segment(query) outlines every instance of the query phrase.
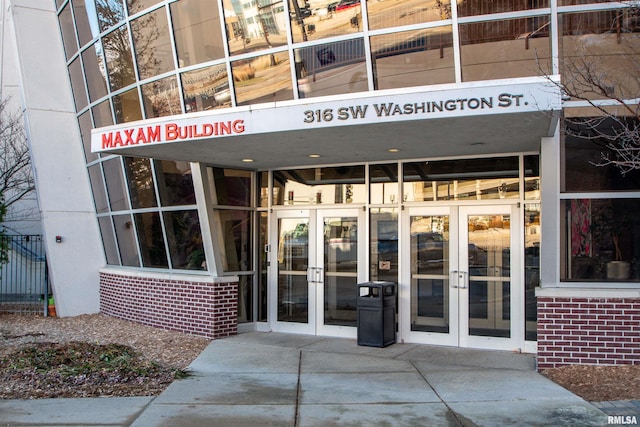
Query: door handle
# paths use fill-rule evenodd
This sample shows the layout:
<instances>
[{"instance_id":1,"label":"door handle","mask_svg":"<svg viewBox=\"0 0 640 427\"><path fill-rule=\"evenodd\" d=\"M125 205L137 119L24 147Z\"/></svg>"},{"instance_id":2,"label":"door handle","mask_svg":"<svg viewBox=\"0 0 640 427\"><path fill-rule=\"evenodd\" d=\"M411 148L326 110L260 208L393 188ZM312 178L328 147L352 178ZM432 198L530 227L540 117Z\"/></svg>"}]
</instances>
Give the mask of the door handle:
<instances>
[{"instance_id":1,"label":"door handle","mask_svg":"<svg viewBox=\"0 0 640 427\"><path fill-rule=\"evenodd\" d=\"M462 284L458 286L459 288L464 289L468 288L468 272L464 271L458 271L458 275L459 283L461 279Z\"/></svg>"},{"instance_id":2,"label":"door handle","mask_svg":"<svg viewBox=\"0 0 640 427\"><path fill-rule=\"evenodd\" d=\"M453 276L455 280L451 280L451 288L455 288L464 289L468 288L468 274L466 271L454 270L449 273Z\"/></svg>"},{"instance_id":3,"label":"door handle","mask_svg":"<svg viewBox=\"0 0 640 427\"><path fill-rule=\"evenodd\" d=\"M323 268L317 267L308 267L307 272L307 281L310 283L323 283Z\"/></svg>"},{"instance_id":4,"label":"door handle","mask_svg":"<svg viewBox=\"0 0 640 427\"><path fill-rule=\"evenodd\" d=\"M459 288L459 281L458 283L459 277L459 272L458 270L454 270L450 272L450 276L451 288ZM456 279L454 280L451 279Z\"/></svg>"}]
</instances>

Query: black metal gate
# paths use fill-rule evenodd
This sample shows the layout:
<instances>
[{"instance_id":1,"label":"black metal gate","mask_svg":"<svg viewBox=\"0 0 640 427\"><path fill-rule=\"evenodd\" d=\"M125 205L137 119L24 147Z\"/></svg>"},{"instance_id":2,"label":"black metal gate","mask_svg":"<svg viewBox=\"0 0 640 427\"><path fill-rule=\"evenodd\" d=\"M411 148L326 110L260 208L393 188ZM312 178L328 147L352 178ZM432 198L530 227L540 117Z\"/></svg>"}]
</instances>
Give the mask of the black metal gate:
<instances>
[{"instance_id":1,"label":"black metal gate","mask_svg":"<svg viewBox=\"0 0 640 427\"><path fill-rule=\"evenodd\" d=\"M47 315L47 307L49 295L46 258L43 244L42 235L6 235L0 237L8 246L8 261L0 266L0 312L27 314L38 314Z\"/></svg>"}]
</instances>

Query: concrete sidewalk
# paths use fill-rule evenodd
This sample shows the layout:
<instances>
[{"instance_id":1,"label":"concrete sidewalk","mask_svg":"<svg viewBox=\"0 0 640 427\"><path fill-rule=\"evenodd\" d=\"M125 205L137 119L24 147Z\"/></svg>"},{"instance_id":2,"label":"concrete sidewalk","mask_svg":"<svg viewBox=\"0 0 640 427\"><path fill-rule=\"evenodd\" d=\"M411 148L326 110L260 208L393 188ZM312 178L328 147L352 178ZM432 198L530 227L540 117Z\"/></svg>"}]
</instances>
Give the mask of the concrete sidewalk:
<instances>
[{"instance_id":1,"label":"concrete sidewalk","mask_svg":"<svg viewBox=\"0 0 640 427\"><path fill-rule=\"evenodd\" d=\"M274 333L248 333L212 342L190 367L193 376L175 382L156 398L55 399L26 401L0 401L0 425L131 426L138 427L161 426L453 426L605 426L609 420L602 411L537 373L534 356L502 352L473 350L406 344L397 344L384 348L358 346L354 340Z\"/></svg>"}]
</instances>

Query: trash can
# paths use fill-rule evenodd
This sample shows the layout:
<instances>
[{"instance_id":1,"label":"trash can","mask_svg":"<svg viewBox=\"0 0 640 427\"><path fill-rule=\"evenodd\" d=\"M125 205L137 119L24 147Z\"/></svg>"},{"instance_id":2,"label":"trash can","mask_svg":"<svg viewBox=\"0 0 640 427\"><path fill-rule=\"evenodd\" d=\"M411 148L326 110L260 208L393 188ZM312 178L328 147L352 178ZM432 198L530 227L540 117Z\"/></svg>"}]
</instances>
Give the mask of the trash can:
<instances>
[{"instance_id":1,"label":"trash can","mask_svg":"<svg viewBox=\"0 0 640 427\"><path fill-rule=\"evenodd\" d=\"M357 344L362 346L383 347L393 344L396 340L396 324L395 320L396 310L396 284L392 282L380 281L375 281L358 284L357 311Z\"/></svg>"}]
</instances>

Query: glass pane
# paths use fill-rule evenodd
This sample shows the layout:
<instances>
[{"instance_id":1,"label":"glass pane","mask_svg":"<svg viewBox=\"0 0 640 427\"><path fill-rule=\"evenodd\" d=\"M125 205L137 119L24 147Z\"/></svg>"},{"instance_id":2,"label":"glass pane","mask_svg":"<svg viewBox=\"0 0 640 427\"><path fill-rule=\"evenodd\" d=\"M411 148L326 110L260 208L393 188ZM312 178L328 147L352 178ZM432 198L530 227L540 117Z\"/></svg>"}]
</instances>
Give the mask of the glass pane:
<instances>
[{"instance_id":1,"label":"glass pane","mask_svg":"<svg viewBox=\"0 0 640 427\"><path fill-rule=\"evenodd\" d=\"M259 212L258 223L259 231L258 240L259 238L258 254L258 270L259 274L258 293L258 314L257 321L266 322L268 313L267 305L268 303L268 253L265 246L268 244L268 216L267 212Z\"/></svg>"},{"instance_id":2,"label":"glass pane","mask_svg":"<svg viewBox=\"0 0 640 427\"><path fill-rule=\"evenodd\" d=\"M136 223L137 231L143 263L143 267L164 268L168 268L167 256L160 216L158 212L148 212L150 213L135 214L134 216Z\"/></svg>"},{"instance_id":3,"label":"glass pane","mask_svg":"<svg viewBox=\"0 0 640 427\"><path fill-rule=\"evenodd\" d=\"M372 165L369 170L370 188L370 204L394 204L399 201L398 194L399 194L398 179L398 163L393 163L389 164Z\"/></svg>"},{"instance_id":4,"label":"glass pane","mask_svg":"<svg viewBox=\"0 0 640 427\"><path fill-rule=\"evenodd\" d=\"M337 2L333 0L322 0L319 2L314 2L314 9L312 10L310 4L302 0L289 0L289 5L291 24L294 42L300 42L319 39L328 37L339 36L356 32L362 31L362 23L361 4L359 0L341 0Z\"/></svg>"},{"instance_id":5,"label":"glass pane","mask_svg":"<svg viewBox=\"0 0 640 427\"><path fill-rule=\"evenodd\" d=\"M464 81L484 80L545 75L549 74L550 56L549 21L548 17L526 18L474 23L460 25L462 75Z\"/></svg>"},{"instance_id":6,"label":"glass pane","mask_svg":"<svg viewBox=\"0 0 640 427\"><path fill-rule=\"evenodd\" d=\"M191 205L196 203L191 170L190 163L186 162L162 160L155 160L154 163L156 174L156 178L160 200L162 206L168 206Z\"/></svg>"},{"instance_id":7,"label":"glass pane","mask_svg":"<svg viewBox=\"0 0 640 427\"><path fill-rule=\"evenodd\" d=\"M303 98L336 94L360 92L368 90L368 81L363 38L349 40L294 50L294 55L297 61L296 65L299 96Z\"/></svg>"},{"instance_id":8,"label":"glass pane","mask_svg":"<svg viewBox=\"0 0 640 427\"><path fill-rule=\"evenodd\" d=\"M119 265L120 263L115 239L114 234L113 226L111 221L111 217L106 216L104 217L99 217L98 220L101 233L104 250L105 251L106 261L108 265Z\"/></svg>"},{"instance_id":9,"label":"glass pane","mask_svg":"<svg viewBox=\"0 0 640 427\"><path fill-rule=\"evenodd\" d=\"M92 110L95 126L97 128L112 125L113 121L111 106L109 100L106 100L94 107L93 106Z\"/></svg>"},{"instance_id":10,"label":"glass pane","mask_svg":"<svg viewBox=\"0 0 640 427\"><path fill-rule=\"evenodd\" d=\"M102 40L107 64L111 90L115 91L125 87L135 82L135 73L129 40L128 31L125 26L123 26L106 35Z\"/></svg>"},{"instance_id":11,"label":"glass pane","mask_svg":"<svg viewBox=\"0 0 640 427\"><path fill-rule=\"evenodd\" d=\"M100 42L97 42L92 48L90 47L82 53L82 59L89 92L90 101L93 102L107 95L107 89L108 81L102 55L102 48Z\"/></svg>"},{"instance_id":12,"label":"glass pane","mask_svg":"<svg viewBox=\"0 0 640 427\"><path fill-rule=\"evenodd\" d=\"M212 197L212 202L217 205L239 206L243 206L247 207L252 206L251 202L252 198L251 181L252 174L250 171L230 169L214 168L210 168L213 178L215 191Z\"/></svg>"},{"instance_id":13,"label":"glass pane","mask_svg":"<svg viewBox=\"0 0 640 427\"><path fill-rule=\"evenodd\" d=\"M79 111L88 105L86 89L84 84L84 80L81 66L79 58L76 58L69 66L69 72L73 94L76 111Z\"/></svg>"},{"instance_id":14,"label":"glass pane","mask_svg":"<svg viewBox=\"0 0 640 427\"><path fill-rule=\"evenodd\" d=\"M115 107L116 122L121 123L140 120L143 118L142 115L138 93L137 89L133 89L113 97L114 109Z\"/></svg>"},{"instance_id":15,"label":"glass pane","mask_svg":"<svg viewBox=\"0 0 640 427\"><path fill-rule=\"evenodd\" d=\"M101 168L100 164L96 164L88 167L89 174L96 211L98 213L104 213L109 211L109 206L107 200L106 191L104 186Z\"/></svg>"},{"instance_id":16,"label":"glass pane","mask_svg":"<svg viewBox=\"0 0 640 427\"><path fill-rule=\"evenodd\" d=\"M367 3L367 11L369 18L369 29L378 29L394 27L427 22L432 22L447 19L451 19L451 4L449 0L440 1L436 1L434 5L422 6L411 0L397 0L393 2L387 2L379 1Z\"/></svg>"},{"instance_id":17,"label":"glass pane","mask_svg":"<svg viewBox=\"0 0 640 427\"><path fill-rule=\"evenodd\" d=\"M457 3L458 16L462 17L487 14L498 13L541 8L545 8L549 7L549 0L519 0L515 1L511 0L497 0L492 1L480 0L462 0Z\"/></svg>"},{"instance_id":18,"label":"glass pane","mask_svg":"<svg viewBox=\"0 0 640 427\"><path fill-rule=\"evenodd\" d=\"M173 269L203 270L207 268L198 214L196 210L185 210L183 211L176 211L164 212L164 221L171 260L171 265Z\"/></svg>"},{"instance_id":19,"label":"glass pane","mask_svg":"<svg viewBox=\"0 0 640 427\"><path fill-rule=\"evenodd\" d=\"M466 159L444 161L407 163L403 165L403 179L404 201L470 200L506 199L519 197L519 162L517 157L504 158Z\"/></svg>"},{"instance_id":20,"label":"glass pane","mask_svg":"<svg viewBox=\"0 0 640 427\"><path fill-rule=\"evenodd\" d=\"M117 240L123 267L124 266L140 267L133 224L131 215L126 215L117 215L113 217Z\"/></svg>"},{"instance_id":21,"label":"glass pane","mask_svg":"<svg viewBox=\"0 0 640 427\"><path fill-rule=\"evenodd\" d=\"M293 94L289 64L289 55L285 52L279 52L274 54L266 55L232 63L232 71L238 105L244 105L289 100L293 99Z\"/></svg>"},{"instance_id":22,"label":"glass pane","mask_svg":"<svg viewBox=\"0 0 640 427\"><path fill-rule=\"evenodd\" d=\"M278 293L277 297L278 321L308 323L308 285L307 278L308 256L308 218L284 218L278 220Z\"/></svg>"},{"instance_id":23,"label":"glass pane","mask_svg":"<svg viewBox=\"0 0 640 427\"><path fill-rule=\"evenodd\" d=\"M637 58L640 42L637 6L624 10L620 9L587 13L562 14L559 18L562 30L561 47L561 73L569 95L574 95L581 99L607 99L611 98L624 99L635 98L640 88L637 76L640 72L640 64Z\"/></svg>"},{"instance_id":24,"label":"glass pane","mask_svg":"<svg viewBox=\"0 0 640 427\"><path fill-rule=\"evenodd\" d=\"M510 251L510 215L469 215L467 219L468 241L468 257L469 269L468 273L469 311L469 335L500 337L510 337Z\"/></svg>"},{"instance_id":25,"label":"glass pane","mask_svg":"<svg viewBox=\"0 0 640 427\"><path fill-rule=\"evenodd\" d=\"M325 204L366 203L366 187L364 179L364 166L343 166L341 167L317 168L277 171L273 172L274 200L274 205Z\"/></svg>"},{"instance_id":26,"label":"glass pane","mask_svg":"<svg viewBox=\"0 0 640 427\"><path fill-rule=\"evenodd\" d=\"M565 192L588 192L640 190L640 169L633 169L623 175L620 169L612 165L603 165L605 155L615 158L612 152L606 146L612 142L605 135L613 135L621 130L621 122L625 122L623 117L605 120L585 117L584 125L566 122L567 130L561 143L561 147L563 151L564 166L562 170L561 189ZM628 129L634 129L638 123L634 121L629 121ZM594 130L590 128L594 124L598 124ZM576 123L582 119L575 119Z\"/></svg>"},{"instance_id":27,"label":"glass pane","mask_svg":"<svg viewBox=\"0 0 640 427\"><path fill-rule=\"evenodd\" d=\"M540 161L539 156L535 155L536 156L525 156L524 159L525 199L532 200L540 200L540 178L539 167Z\"/></svg>"},{"instance_id":28,"label":"glass pane","mask_svg":"<svg viewBox=\"0 0 640 427\"><path fill-rule=\"evenodd\" d=\"M127 4L129 13L129 15L132 15L143 10L160 2L162 0L127 0Z\"/></svg>"},{"instance_id":29,"label":"glass pane","mask_svg":"<svg viewBox=\"0 0 640 427\"><path fill-rule=\"evenodd\" d=\"M373 37L370 38L376 89L385 89L436 84L455 82L452 30L450 26L435 29L403 32Z\"/></svg>"},{"instance_id":30,"label":"glass pane","mask_svg":"<svg viewBox=\"0 0 640 427\"><path fill-rule=\"evenodd\" d=\"M154 207L157 206L151 166L149 159L143 158L124 157L127 180L133 209Z\"/></svg>"},{"instance_id":31,"label":"glass pane","mask_svg":"<svg viewBox=\"0 0 640 427\"><path fill-rule=\"evenodd\" d=\"M558 4L562 6L574 5L587 4L596 3L600 3L617 2L617 0L558 0Z\"/></svg>"},{"instance_id":32,"label":"glass pane","mask_svg":"<svg viewBox=\"0 0 640 427\"><path fill-rule=\"evenodd\" d=\"M535 293L535 288L540 286L540 240L541 236L540 229L540 204L527 204L524 211L525 223L525 323L525 339L529 341L535 341L537 338L537 303Z\"/></svg>"},{"instance_id":33,"label":"glass pane","mask_svg":"<svg viewBox=\"0 0 640 427\"><path fill-rule=\"evenodd\" d=\"M238 294L238 323L247 323L253 321L253 276L245 275L239 275Z\"/></svg>"},{"instance_id":34,"label":"glass pane","mask_svg":"<svg viewBox=\"0 0 640 427\"><path fill-rule=\"evenodd\" d=\"M100 31L104 31L124 20L125 16L122 0L95 0L97 14Z\"/></svg>"},{"instance_id":35,"label":"glass pane","mask_svg":"<svg viewBox=\"0 0 640 427\"><path fill-rule=\"evenodd\" d=\"M142 86L142 92L146 118L150 118L182 114L180 95L175 77L168 77Z\"/></svg>"},{"instance_id":36,"label":"glass pane","mask_svg":"<svg viewBox=\"0 0 640 427\"><path fill-rule=\"evenodd\" d=\"M80 43L81 47L90 41L101 32L98 27L98 22L96 18L96 12L94 0L73 0L73 10Z\"/></svg>"},{"instance_id":37,"label":"glass pane","mask_svg":"<svg viewBox=\"0 0 640 427\"><path fill-rule=\"evenodd\" d=\"M102 162L107 188L107 193L110 201L111 211L126 210L130 208L123 176L121 161L122 160L118 157Z\"/></svg>"},{"instance_id":38,"label":"glass pane","mask_svg":"<svg viewBox=\"0 0 640 427\"><path fill-rule=\"evenodd\" d=\"M166 12L163 7L153 12L147 14L131 22L131 29L138 68L138 72L141 80L146 79L170 70L174 69L174 65L172 49L169 32Z\"/></svg>"},{"instance_id":39,"label":"glass pane","mask_svg":"<svg viewBox=\"0 0 640 427\"><path fill-rule=\"evenodd\" d=\"M66 59L69 60L78 49L77 40L72 17L70 4L67 4L59 15L58 17L61 30L64 47L66 55Z\"/></svg>"},{"instance_id":40,"label":"glass pane","mask_svg":"<svg viewBox=\"0 0 640 427\"><path fill-rule=\"evenodd\" d=\"M212 4L211 0L182 0L170 5L179 67L183 67L217 59L224 58L224 43L221 32L219 11L216 4Z\"/></svg>"},{"instance_id":41,"label":"glass pane","mask_svg":"<svg viewBox=\"0 0 640 427\"><path fill-rule=\"evenodd\" d=\"M324 236L324 325L357 326L357 297L358 245L357 234L358 226L357 217L325 217L323 222Z\"/></svg>"},{"instance_id":42,"label":"glass pane","mask_svg":"<svg viewBox=\"0 0 640 427\"><path fill-rule=\"evenodd\" d=\"M91 162L98 159L98 155L91 152L91 130L93 127L91 121L91 114L87 111L81 115L78 119L80 129L81 139L82 139L85 157L87 163Z\"/></svg>"},{"instance_id":43,"label":"glass pane","mask_svg":"<svg viewBox=\"0 0 640 427\"><path fill-rule=\"evenodd\" d=\"M223 0L223 5L225 12L225 19L230 55L252 52L287 44L286 19L282 2L276 2L268 0L241 1Z\"/></svg>"},{"instance_id":44,"label":"glass pane","mask_svg":"<svg viewBox=\"0 0 640 427\"><path fill-rule=\"evenodd\" d=\"M563 201L561 205L563 236L561 242L565 255L561 270L562 279L566 281L596 281L601 282L640 281L640 199L575 199Z\"/></svg>"},{"instance_id":45,"label":"glass pane","mask_svg":"<svg viewBox=\"0 0 640 427\"><path fill-rule=\"evenodd\" d=\"M188 72L181 74L182 85L184 94L185 110L187 112L201 111L220 108L226 108L231 106L231 95L226 65L222 64Z\"/></svg>"},{"instance_id":46,"label":"glass pane","mask_svg":"<svg viewBox=\"0 0 640 427\"><path fill-rule=\"evenodd\" d=\"M411 330L416 331L446 333L450 332L449 302L449 216L412 216L410 222L411 290Z\"/></svg>"},{"instance_id":47,"label":"glass pane","mask_svg":"<svg viewBox=\"0 0 640 427\"><path fill-rule=\"evenodd\" d=\"M218 239L217 241L222 260L223 267L223 271L227 272L240 271L248 271L253 270L253 265L252 250L253 246L252 239L252 211L240 210L226 210L214 209L214 220Z\"/></svg>"},{"instance_id":48,"label":"glass pane","mask_svg":"<svg viewBox=\"0 0 640 427\"><path fill-rule=\"evenodd\" d=\"M258 172L256 176L258 181L257 183L257 187L259 190L259 198L258 207L269 207L269 196L268 192L269 186L268 172Z\"/></svg>"},{"instance_id":49,"label":"glass pane","mask_svg":"<svg viewBox=\"0 0 640 427\"><path fill-rule=\"evenodd\" d=\"M371 210L370 215L370 279L376 281L387 281L398 282L398 215L396 209L388 209L376 208Z\"/></svg>"}]
</instances>

